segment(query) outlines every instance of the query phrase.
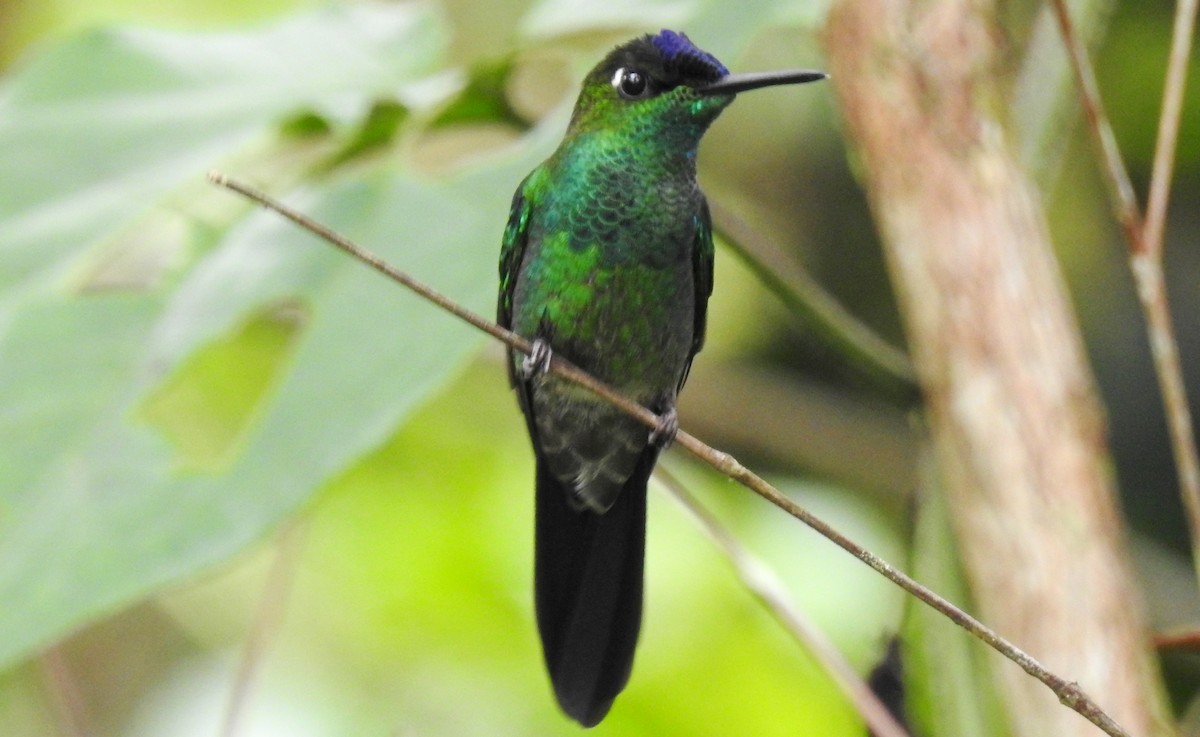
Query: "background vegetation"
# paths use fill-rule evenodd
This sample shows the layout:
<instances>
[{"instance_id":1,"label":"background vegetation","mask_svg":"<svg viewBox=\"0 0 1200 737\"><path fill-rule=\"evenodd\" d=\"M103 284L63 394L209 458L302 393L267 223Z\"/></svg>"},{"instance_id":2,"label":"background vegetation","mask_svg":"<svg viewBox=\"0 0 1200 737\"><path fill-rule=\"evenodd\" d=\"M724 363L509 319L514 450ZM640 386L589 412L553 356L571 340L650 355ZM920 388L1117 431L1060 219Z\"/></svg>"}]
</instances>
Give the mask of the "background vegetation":
<instances>
[{"instance_id":1,"label":"background vegetation","mask_svg":"<svg viewBox=\"0 0 1200 737\"><path fill-rule=\"evenodd\" d=\"M215 734L228 709L243 648L264 645L238 721L238 734L559 734L575 729L557 713L542 671L531 611L532 472L527 443L495 346L341 255L203 182L213 166L281 195L478 311L491 312L500 232L515 183L557 143L581 74L615 42L661 26L680 27L736 70L821 65L822 3L612 2L599 7L563 1L396 4L60 2L0 4L0 52L8 65L0 99L0 734ZM683 426L763 471L793 496L895 563L905 563L918 447L903 398L877 386L812 335L725 250L720 251L709 339L682 400ZM651 494L644 642L630 687L600 729L609 734L863 734L861 720L820 669L751 598L684 512L664 494ZM1170 452L1125 256L1084 131L1069 114L1054 125L1055 157L1037 172L1106 407L1117 472L1153 619L1162 627L1194 622L1197 606ZM873 228L842 141L831 91L818 86L745 95L714 126L701 152L701 178L710 196L785 248L856 314L897 345L903 341ZM792 596L861 673L880 659L907 606L899 591L760 501L673 453L664 459L785 582ZM1148 175L1170 26L1169 2L1120 3L1096 35L1101 87L1140 192ZM1165 256L1185 368L1200 366L1197 293L1200 174L1200 105L1188 94ZM1165 660L1178 709L1187 706L1200 673L1189 655ZM1018 61L1039 4L1008 3L1004 20ZM1070 88L1048 85L1019 101L1074 99Z\"/></svg>"}]
</instances>

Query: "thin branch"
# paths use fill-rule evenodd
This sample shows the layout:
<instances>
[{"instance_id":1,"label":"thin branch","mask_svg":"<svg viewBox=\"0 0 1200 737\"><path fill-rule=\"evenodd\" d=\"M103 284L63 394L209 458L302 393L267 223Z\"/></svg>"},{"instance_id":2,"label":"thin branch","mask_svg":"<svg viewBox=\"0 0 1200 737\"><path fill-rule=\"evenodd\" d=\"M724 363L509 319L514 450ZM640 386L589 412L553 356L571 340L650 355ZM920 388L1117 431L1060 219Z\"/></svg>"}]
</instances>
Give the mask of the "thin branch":
<instances>
[{"instance_id":1,"label":"thin branch","mask_svg":"<svg viewBox=\"0 0 1200 737\"><path fill-rule=\"evenodd\" d=\"M1112 737L1129 737L1127 732L1109 716L1074 683L1065 680L1049 671L1034 658L967 613L840 533L830 525L791 500L773 486L741 464L730 454L714 449L681 429L674 442L721 473L743 485L814 530L999 652L1049 688L1062 703L1082 715ZM230 179L219 172L209 172L210 181L240 194L276 212L348 253L442 308L523 353L529 353L531 345L528 340L468 310L334 232L255 189ZM587 389L651 428L658 426L658 416L558 356L551 360L550 371Z\"/></svg>"},{"instance_id":2,"label":"thin branch","mask_svg":"<svg viewBox=\"0 0 1200 737\"><path fill-rule=\"evenodd\" d=\"M1053 0L1052 4L1080 91L1081 102L1091 130L1095 136L1102 158L1116 215L1135 251L1143 250L1141 216L1135 192L1117 145L1116 139L1103 106L1092 66L1084 43L1075 30L1065 0Z\"/></svg>"},{"instance_id":3,"label":"thin branch","mask_svg":"<svg viewBox=\"0 0 1200 737\"><path fill-rule=\"evenodd\" d=\"M1179 0L1177 4L1154 159L1148 205L1148 214L1142 233L1142 251L1133 253L1133 270L1146 319L1178 473L1182 499L1187 512L1196 575L1200 578L1200 463L1182 368L1167 300L1162 257L1167 209L1191 46L1197 11L1197 0Z\"/></svg>"},{"instance_id":4,"label":"thin branch","mask_svg":"<svg viewBox=\"0 0 1200 737\"><path fill-rule=\"evenodd\" d=\"M1052 1L1074 69L1090 127L1100 147L1118 215L1130 246L1131 268L1147 326L1152 356L1160 389L1191 538L1194 570L1200 580L1200 460L1180 359L1169 308L1162 265L1162 246L1165 217L1192 33L1196 14L1196 0L1182 0L1178 3L1154 164L1149 219L1143 224L1140 219L1136 199L1099 96L1096 80L1084 47L1071 22L1064 0Z\"/></svg>"},{"instance_id":5,"label":"thin branch","mask_svg":"<svg viewBox=\"0 0 1200 737\"><path fill-rule=\"evenodd\" d=\"M1148 251L1131 254L1131 265L1139 299L1145 316L1151 351L1160 388L1180 486L1180 493L1186 512L1192 546L1193 565L1200 578L1200 461L1198 457L1193 425L1176 338L1168 304L1161 258Z\"/></svg>"},{"instance_id":6,"label":"thin branch","mask_svg":"<svg viewBox=\"0 0 1200 737\"><path fill-rule=\"evenodd\" d=\"M1018 131L1020 158L1024 169L1032 173L1043 190L1050 190L1060 177L1068 147L1062 145L1064 131L1074 128L1078 106L1075 96L1070 94L1076 87L1072 63L1065 49L1055 11L1044 3L1038 10L1011 94L1011 121ZM1067 0L1074 31L1083 38L1090 49L1097 48L1108 27L1116 0Z\"/></svg>"},{"instance_id":7,"label":"thin branch","mask_svg":"<svg viewBox=\"0 0 1200 737\"><path fill-rule=\"evenodd\" d=\"M1155 633L1153 640L1154 647L1158 650L1179 650L1196 651L1200 650L1200 630L1194 629L1186 629Z\"/></svg>"},{"instance_id":8,"label":"thin branch","mask_svg":"<svg viewBox=\"0 0 1200 737\"><path fill-rule=\"evenodd\" d=\"M911 404L920 396L915 371L906 354L884 340L849 312L804 271L796 267L778 247L760 234L747 222L719 203L710 202L715 224L725 243L749 268L764 285L781 300L793 315L846 359L848 363L861 370L882 388Z\"/></svg>"},{"instance_id":9,"label":"thin branch","mask_svg":"<svg viewBox=\"0 0 1200 737\"><path fill-rule=\"evenodd\" d=\"M39 659L41 674L44 685L51 695L55 712L64 735L68 737L87 737L92 733L85 701L69 668L61 645L56 645L49 648Z\"/></svg>"},{"instance_id":10,"label":"thin branch","mask_svg":"<svg viewBox=\"0 0 1200 737\"><path fill-rule=\"evenodd\" d=\"M219 731L219 737L233 737L236 733L255 678L262 666L266 653L281 627L307 528L306 520L302 518L285 529L279 539L250 632L244 644Z\"/></svg>"},{"instance_id":11,"label":"thin branch","mask_svg":"<svg viewBox=\"0 0 1200 737\"><path fill-rule=\"evenodd\" d=\"M697 500L674 474L659 464L654 473L673 497L683 506L727 560L744 586L824 669L856 708L873 734L879 737L910 737L908 733L827 638L788 599L786 590L774 573L742 546L728 529Z\"/></svg>"},{"instance_id":12,"label":"thin branch","mask_svg":"<svg viewBox=\"0 0 1200 737\"><path fill-rule=\"evenodd\" d=\"M1177 0L1176 11L1155 152L1145 226L1142 239L1147 251L1161 255L1164 237L1165 222L1187 74L1198 4L1197 0Z\"/></svg>"}]
</instances>

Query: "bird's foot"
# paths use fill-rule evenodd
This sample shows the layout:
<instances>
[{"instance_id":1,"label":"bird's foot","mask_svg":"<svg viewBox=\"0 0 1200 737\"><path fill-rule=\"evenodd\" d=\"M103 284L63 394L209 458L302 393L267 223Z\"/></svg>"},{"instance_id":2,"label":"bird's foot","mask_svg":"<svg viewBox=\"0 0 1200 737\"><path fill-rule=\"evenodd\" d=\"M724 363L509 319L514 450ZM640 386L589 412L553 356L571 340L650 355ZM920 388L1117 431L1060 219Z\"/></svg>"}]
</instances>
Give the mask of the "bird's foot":
<instances>
[{"instance_id":1,"label":"bird's foot","mask_svg":"<svg viewBox=\"0 0 1200 737\"><path fill-rule=\"evenodd\" d=\"M679 430L679 422L676 407L672 404L659 414L657 423L649 435L649 443L663 451L673 443Z\"/></svg>"},{"instance_id":2,"label":"bird's foot","mask_svg":"<svg viewBox=\"0 0 1200 737\"><path fill-rule=\"evenodd\" d=\"M522 360L520 372L523 380L528 381L536 375L546 374L549 370L553 356L553 352L548 342L540 337L532 342L530 353Z\"/></svg>"}]
</instances>

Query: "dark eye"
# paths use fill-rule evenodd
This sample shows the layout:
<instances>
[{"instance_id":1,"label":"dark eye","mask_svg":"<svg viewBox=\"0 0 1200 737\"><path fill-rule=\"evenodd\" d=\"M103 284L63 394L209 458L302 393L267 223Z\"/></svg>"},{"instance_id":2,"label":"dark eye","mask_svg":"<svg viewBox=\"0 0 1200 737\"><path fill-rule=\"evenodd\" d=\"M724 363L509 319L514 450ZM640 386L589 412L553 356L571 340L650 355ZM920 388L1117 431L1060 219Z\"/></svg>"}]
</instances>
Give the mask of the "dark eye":
<instances>
[{"instance_id":1,"label":"dark eye","mask_svg":"<svg viewBox=\"0 0 1200 737\"><path fill-rule=\"evenodd\" d=\"M614 75L612 83L622 97L629 100L643 99L651 95L651 86L647 78L641 73L636 70L621 68Z\"/></svg>"}]
</instances>

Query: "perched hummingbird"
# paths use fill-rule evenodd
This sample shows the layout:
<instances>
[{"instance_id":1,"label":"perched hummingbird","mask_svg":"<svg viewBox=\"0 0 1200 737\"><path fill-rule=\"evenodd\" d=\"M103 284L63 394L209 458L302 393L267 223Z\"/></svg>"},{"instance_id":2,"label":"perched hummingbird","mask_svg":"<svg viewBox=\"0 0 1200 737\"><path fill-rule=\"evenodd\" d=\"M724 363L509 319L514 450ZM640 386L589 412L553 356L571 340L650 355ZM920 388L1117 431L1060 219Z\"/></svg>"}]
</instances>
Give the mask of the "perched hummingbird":
<instances>
[{"instance_id":1,"label":"perched hummingbird","mask_svg":"<svg viewBox=\"0 0 1200 737\"><path fill-rule=\"evenodd\" d=\"M736 75L681 33L665 30L618 46L586 77L566 134L557 151L523 180L514 197L501 249L498 322L534 342L528 358L509 350L509 375L524 414L536 458L535 584L537 617L546 664L561 709L587 728L599 723L629 679L641 618L647 480L659 453L677 432L676 397L704 340L707 301L711 292L714 254L709 210L696 178L696 153L702 134L739 91L824 79L824 73L799 70ZM553 351L661 416L653 431L589 392L546 372Z\"/></svg>"}]
</instances>

